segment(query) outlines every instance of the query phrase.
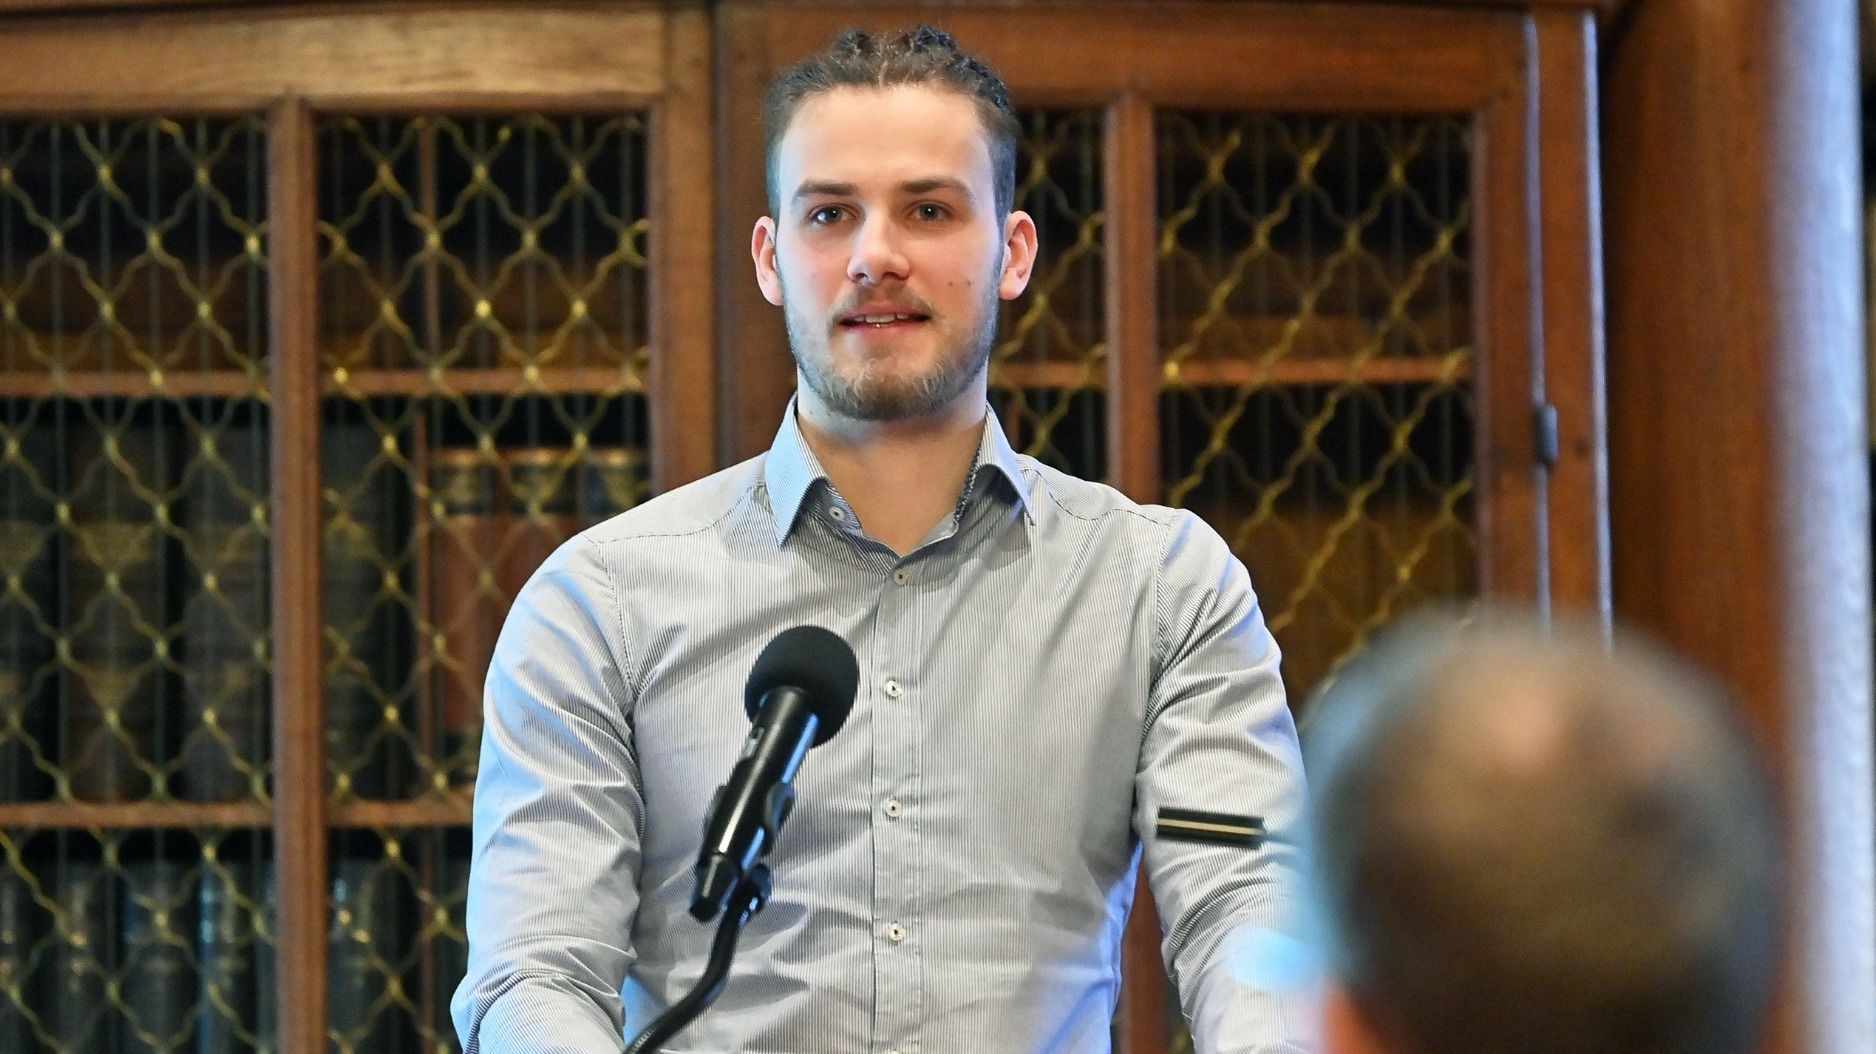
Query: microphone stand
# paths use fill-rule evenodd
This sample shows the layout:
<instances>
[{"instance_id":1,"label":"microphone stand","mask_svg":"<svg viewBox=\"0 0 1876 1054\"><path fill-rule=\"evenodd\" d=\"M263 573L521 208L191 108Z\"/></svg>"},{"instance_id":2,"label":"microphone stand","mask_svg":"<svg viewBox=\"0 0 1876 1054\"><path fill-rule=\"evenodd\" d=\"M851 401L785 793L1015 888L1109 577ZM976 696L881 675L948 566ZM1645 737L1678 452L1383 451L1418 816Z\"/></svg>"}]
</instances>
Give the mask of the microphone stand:
<instances>
[{"instance_id":1,"label":"microphone stand","mask_svg":"<svg viewBox=\"0 0 1876 1054\"><path fill-rule=\"evenodd\" d=\"M626 1050L626 1054L644 1054L658 1049L673 1038L715 1000L722 991L739 936L747 922L767 904L771 890L771 875L765 864L759 863L752 866L733 891L729 903L735 910L725 910L720 920L705 969L694 987L648 1025Z\"/></svg>"}]
</instances>

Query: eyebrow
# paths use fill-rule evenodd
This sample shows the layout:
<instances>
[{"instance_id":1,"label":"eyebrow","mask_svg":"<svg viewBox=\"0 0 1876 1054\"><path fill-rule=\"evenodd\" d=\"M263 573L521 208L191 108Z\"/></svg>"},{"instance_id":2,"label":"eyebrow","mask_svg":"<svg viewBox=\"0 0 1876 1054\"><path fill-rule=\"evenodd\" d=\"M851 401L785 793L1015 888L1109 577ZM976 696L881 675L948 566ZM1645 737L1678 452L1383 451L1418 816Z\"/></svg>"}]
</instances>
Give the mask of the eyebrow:
<instances>
[{"instance_id":1,"label":"eyebrow","mask_svg":"<svg viewBox=\"0 0 1876 1054\"><path fill-rule=\"evenodd\" d=\"M902 194L917 195L943 190L954 192L973 202L977 199L967 184L960 180L950 177L927 177L899 183L897 190ZM850 183L809 180L800 184L793 195L793 201L811 197L849 197L857 195L857 187Z\"/></svg>"}]
</instances>

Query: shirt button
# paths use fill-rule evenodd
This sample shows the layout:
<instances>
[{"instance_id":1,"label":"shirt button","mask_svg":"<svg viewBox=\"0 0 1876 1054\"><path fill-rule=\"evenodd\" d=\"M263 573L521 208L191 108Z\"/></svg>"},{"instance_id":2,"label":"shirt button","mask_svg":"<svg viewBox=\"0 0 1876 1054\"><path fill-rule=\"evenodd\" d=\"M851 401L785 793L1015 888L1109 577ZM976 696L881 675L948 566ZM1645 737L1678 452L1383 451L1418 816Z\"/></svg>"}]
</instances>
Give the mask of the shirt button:
<instances>
[{"instance_id":1,"label":"shirt button","mask_svg":"<svg viewBox=\"0 0 1876 1054\"><path fill-rule=\"evenodd\" d=\"M887 680L884 685L884 692L891 698L898 699L903 693L903 689L899 682L895 680Z\"/></svg>"},{"instance_id":2,"label":"shirt button","mask_svg":"<svg viewBox=\"0 0 1876 1054\"><path fill-rule=\"evenodd\" d=\"M896 922L889 925L887 931L887 935L890 940L895 943L903 942L907 935L907 931L903 926Z\"/></svg>"},{"instance_id":3,"label":"shirt button","mask_svg":"<svg viewBox=\"0 0 1876 1054\"><path fill-rule=\"evenodd\" d=\"M911 578L905 570L897 570L894 574L894 579L895 583L902 586L907 584Z\"/></svg>"},{"instance_id":4,"label":"shirt button","mask_svg":"<svg viewBox=\"0 0 1876 1054\"><path fill-rule=\"evenodd\" d=\"M883 810L886 816L897 819L903 812L903 807L901 802L895 798L887 799L883 805Z\"/></svg>"}]
</instances>

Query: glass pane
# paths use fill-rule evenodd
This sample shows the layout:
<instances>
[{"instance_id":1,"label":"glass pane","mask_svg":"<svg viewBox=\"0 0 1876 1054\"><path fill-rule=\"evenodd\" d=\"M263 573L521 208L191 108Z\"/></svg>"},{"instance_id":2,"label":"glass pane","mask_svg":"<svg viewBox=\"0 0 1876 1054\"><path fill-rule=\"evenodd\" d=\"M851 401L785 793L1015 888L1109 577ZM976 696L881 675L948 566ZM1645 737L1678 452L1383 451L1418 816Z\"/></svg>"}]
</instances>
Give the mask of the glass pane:
<instances>
[{"instance_id":1,"label":"glass pane","mask_svg":"<svg viewBox=\"0 0 1876 1054\"><path fill-rule=\"evenodd\" d=\"M1286 685L1297 708L1380 627L1430 599L1471 596L1477 583L1470 249L1470 123L1449 117L1298 116L1189 112L1158 117L1163 476L1168 503L1193 508L1216 527L1250 568L1269 624L1283 649Z\"/></svg>"},{"instance_id":2,"label":"glass pane","mask_svg":"<svg viewBox=\"0 0 1876 1054\"><path fill-rule=\"evenodd\" d=\"M335 801L440 795L449 801L474 782L482 686L496 633L517 590L551 550L578 530L644 498L648 422L643 394L648 322L645 132L640 117L528 117L331 118L321 125L321 349L326 404L323 445L326 564L328 754Z\"/></svg>"},{"instance_id":3,"label":"glass pane","mask_svg":"<svg viewBox=\"0 0 1876 1054\"><path fill-rule=\"evenodd\" d=\"M0 830L0 1048L9 1051L207 1051L264 1054L277 1048L273 996L275 896L267 834L260 831L151 831L98 833Z\"/></svg>"},{"instance_id":4,"label":"glass pane","mask_svg":"<svg viewBox=\"0 0 1876 1054\"><path fill-rule=\"evenodd\" d=\"M147 120L0 122L0 576L0 800L119 802L135 800L266 801L269 791L267 564L268 533L263 127L259 119Z\"/></svg>"},{"instance_id":5,"label":"glass pane","mask_svg":"<svg viewBox=\"0 0 1876 1054\"><path fill-rule=\"evenodd\" d=\"M449 1000L466 971L467 945L464 920L470 851L466 829L349 831L334 838L330 875L331 917L328 949L329 1047L337 1054L438 1054L460 1050L449 1014Z\"/></svg>"},{"instance_id":6,"label":"glass pane","mask_svg":"<svg viewBox=\"0 0 1876 1054\"><path fill-rule=\"evenodd\" d=\"M1025 295L1004 305L990 377L990 399L1016 449L1046 463L1089 479L1105 477L1103 384L1105 371L1102 223L1102 121L1100 111L1021 111L1023 135L1019 143L1015 208L1030 213L1037 225L1041 255Z\"/></svg>"}]
</instances>

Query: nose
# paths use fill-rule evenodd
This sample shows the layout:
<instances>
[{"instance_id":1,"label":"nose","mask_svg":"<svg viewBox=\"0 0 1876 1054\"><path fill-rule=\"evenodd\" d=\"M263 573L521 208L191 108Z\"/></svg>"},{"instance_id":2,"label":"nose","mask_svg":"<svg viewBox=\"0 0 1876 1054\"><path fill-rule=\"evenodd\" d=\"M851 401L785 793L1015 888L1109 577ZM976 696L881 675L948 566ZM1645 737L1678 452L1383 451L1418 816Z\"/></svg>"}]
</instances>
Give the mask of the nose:
<instances>
[{"instance_id":1,"label":"nose","mask_svg":"<svg viewBox=\"0 0 1876 1054\"><path fill-rule=\"evenodd\" d=\"M857 225L848 270L849 279L861 285L877 285L889 280L903 281L908 278L909 261L900 248L897 228L888 218L874 216Z\"/></svg>"}]
</instances>

